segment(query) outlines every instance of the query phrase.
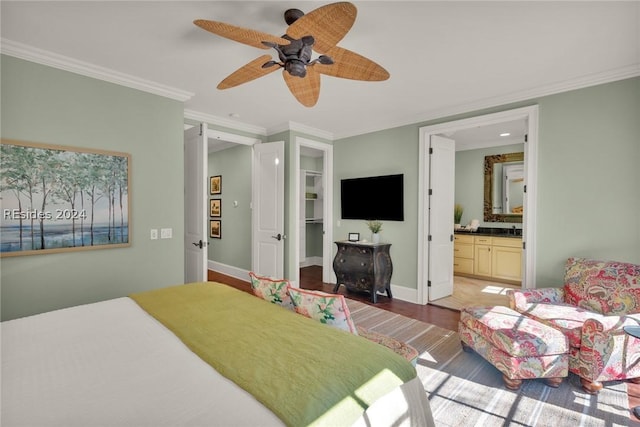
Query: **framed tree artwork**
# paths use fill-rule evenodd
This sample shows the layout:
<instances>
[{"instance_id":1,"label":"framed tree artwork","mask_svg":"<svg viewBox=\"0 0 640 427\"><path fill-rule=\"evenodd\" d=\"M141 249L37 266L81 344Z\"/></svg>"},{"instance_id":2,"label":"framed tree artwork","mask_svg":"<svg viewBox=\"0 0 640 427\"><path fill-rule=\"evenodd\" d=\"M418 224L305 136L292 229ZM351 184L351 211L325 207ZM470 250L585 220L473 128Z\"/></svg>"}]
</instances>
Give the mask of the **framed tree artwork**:
<instances>
[{"instance_id":1,"label":"framed tree artwork","mask_svg":"<svg viewBox=\"0 0 640 427\"><path fill-rule=\"evenodd\" d=\"M2 257L130 246L130 182L131 154L108 151L1 139L0 148L2 160L0 167L0 197L2 201L2 214L0 221L0 253Z\"/></svg>"}]
</instances>

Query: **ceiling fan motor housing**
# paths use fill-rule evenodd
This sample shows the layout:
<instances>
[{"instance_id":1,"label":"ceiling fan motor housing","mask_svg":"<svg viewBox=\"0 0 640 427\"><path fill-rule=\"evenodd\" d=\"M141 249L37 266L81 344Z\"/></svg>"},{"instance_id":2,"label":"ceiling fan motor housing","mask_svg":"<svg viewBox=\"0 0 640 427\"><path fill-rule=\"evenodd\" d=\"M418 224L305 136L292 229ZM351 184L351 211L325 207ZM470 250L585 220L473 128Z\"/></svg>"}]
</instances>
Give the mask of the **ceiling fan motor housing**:
<instances>
[{"instance_id":1,"label":"ceiling fan motor housing","mask_svg":"<svg viewBox=\"0 0 640 427\"><path fill-rule=\"evenodd\" d=\"M285 22L289 25L293 24L298 19L303 16L304 16L304 12L298 9L289 9L285 11L284 16Z\"/></svg>"}]
</instances>

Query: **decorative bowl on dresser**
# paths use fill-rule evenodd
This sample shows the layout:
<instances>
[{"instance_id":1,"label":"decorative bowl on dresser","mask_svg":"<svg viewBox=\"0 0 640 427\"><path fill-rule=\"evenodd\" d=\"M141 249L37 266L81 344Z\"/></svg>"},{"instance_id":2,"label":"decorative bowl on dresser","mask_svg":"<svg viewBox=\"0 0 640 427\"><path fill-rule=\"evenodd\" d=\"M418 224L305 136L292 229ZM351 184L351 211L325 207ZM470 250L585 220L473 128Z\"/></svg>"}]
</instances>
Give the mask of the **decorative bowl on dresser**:
<instances>
[{"instance_id":1,"label":"decorative bowl on dresser","mask_svg":"<svg viewBox=\"0 0 640 427\"><path fill-rule=\"evenodd\" d=\"M373 303L377 303L377 291L386 291L388 297L392 298L390 284L393 268L389 251L391 244L387 243L368 243L344 241L335 241L338 249L334 259L333 266L337 281L333 291L336 292L342 283L349 291L369 292Z\"/></svg>"}]
</instances>

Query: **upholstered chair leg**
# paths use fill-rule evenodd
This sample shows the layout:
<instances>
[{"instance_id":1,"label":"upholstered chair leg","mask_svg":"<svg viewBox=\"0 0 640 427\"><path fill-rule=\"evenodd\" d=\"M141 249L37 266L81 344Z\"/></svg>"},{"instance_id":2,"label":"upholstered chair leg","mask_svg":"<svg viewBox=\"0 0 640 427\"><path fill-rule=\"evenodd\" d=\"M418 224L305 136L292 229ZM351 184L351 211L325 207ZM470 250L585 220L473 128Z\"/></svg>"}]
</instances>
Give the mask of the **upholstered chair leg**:
<instances>
[{"instance_id":1,"label":"upholstered chair leg","mask_svg":"<svg viewBox=\"0 0 640 427\"><path fill-rule=\"evenodd\" d=\"M556 377L554 378L545 378L544 381L546 385L550 387L557 388L559 387L563 380L563 377Z\"/></svg>"},{"instance_id":2,"label":"upholstered chair leg","mask_svg":"<svg viewBox=\"0 0 640 427\"><path fill-rule=\"evenodd\" d=\"M471 347L467 344L465 342L461 341L461 343L463 351L470 353L474 351L472 347Z\"/></svg>"},{"instance_id":3,"label":"upholstered chair leg","mask_svg":"<svg viewBox=\"0 0 640 427\"><path fill-rule=\"evenodd\" d=\"M520 379L511 379L509 378L505 375L503 375L503 380L505 384L506 387L511 390L518 390L522 384L522 380Z\"/></svg>"},{"instance_id":4,"label":"upholstered chair leg","mask_svg":"<svg viewBox=\"0 0 640 427\"><path fill-rule=\"evenodd\" d=\"M594 381L590 381L583 378L580 378L582 387L587 393L592 394L598 394L599 391L603 388L603 384L600 382Z\"/></svg>"}]
</instances>

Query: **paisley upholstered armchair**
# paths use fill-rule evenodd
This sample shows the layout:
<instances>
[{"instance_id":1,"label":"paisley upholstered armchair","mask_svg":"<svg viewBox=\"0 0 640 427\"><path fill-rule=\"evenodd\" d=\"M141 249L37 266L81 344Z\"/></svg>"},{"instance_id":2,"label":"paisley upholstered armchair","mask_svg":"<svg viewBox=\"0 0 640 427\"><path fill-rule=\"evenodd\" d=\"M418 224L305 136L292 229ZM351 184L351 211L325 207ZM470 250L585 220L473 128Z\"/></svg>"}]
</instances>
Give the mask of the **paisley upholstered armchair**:
<instances>
[{"instance_id":1,"label":"paisley upholstered armchair","mask_svg":"<svg viewBox=\"0 0 640 427\"><path fill-rule=\"evenodd\" d=\"M568 337L570 347L569 362L569 371L579 376L583 387L588 393L596 394L603 386L601 382L626 379L640 383L640 340L625 334L623 326L640 325L640 265L613 261L601 261L582 258L568 258L565 267L564 286L560 288L544 288L508 291L511 308L527 316L561 331Z\"/></svg>"}]
</instances>

